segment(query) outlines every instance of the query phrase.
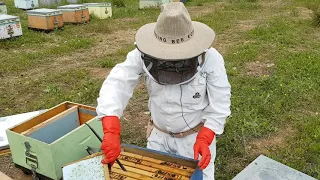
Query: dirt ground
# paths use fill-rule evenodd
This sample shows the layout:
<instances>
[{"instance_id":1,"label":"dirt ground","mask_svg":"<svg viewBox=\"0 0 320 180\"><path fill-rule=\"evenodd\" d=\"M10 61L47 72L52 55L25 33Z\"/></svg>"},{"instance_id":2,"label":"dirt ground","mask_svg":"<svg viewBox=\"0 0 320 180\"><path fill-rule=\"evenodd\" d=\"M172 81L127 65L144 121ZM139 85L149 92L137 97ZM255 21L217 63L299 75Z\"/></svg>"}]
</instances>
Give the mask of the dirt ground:
<instances>
[{"instance_id":1,"label":"dirt ground","mask_svg":"<svg viewBox=\"0 0 320 180\"><path fill-rule=\"evenodd\" d=\"M6 154L8 155L1 155L0 158L0 172L2 172L8 176L15 180L32 180L32 176L31 175L27 175L23 173L23 171L15 167L14 163L13 162L10 154Z\"/></svg>"}]
</instances>

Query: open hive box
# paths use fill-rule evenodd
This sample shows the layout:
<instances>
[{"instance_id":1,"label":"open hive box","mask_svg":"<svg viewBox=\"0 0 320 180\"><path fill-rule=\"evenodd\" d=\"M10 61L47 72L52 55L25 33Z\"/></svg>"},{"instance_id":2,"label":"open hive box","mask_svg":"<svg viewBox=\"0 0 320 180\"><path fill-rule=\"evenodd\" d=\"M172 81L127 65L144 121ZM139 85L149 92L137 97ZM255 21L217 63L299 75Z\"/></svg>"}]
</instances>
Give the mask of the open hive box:
<instances>
[{"instance_id":1,"label":"open hive box","mask_svg":"<svg viewBox=\"0 0 320 180\"><path fill-rule=\"evenodd\" d=\"M101 136L103 136L101 122L100 123L96 117L96 113L95 108L70 102L65 102L52 108L6 131L13 160L16 166L34 171L41 175L57 180L62 178L62 165L78 160L87 156L88 154L87 147L99 147L101 143L88 127L84 123L89 124Z\"/></svg>"},{"instance_id":2,"label":"open hive box","mask_svg":"<svg viewBox=\"0 0 320 180\"><path fill-rule=\"evenodd\" d=\"M163 180L202 180L202 172L197 167L197 162L192 159L188 159L183 157L134 146L130 145L122 145L123 150L118 159L128 171L123 171L117 163L114 164L109 175L105 175L105 171L101 162L103 155L99 153L91 155L79 161L67 165L63 167L63 179L66 180L156 180L154 179Z\"/></svg>"}]
</instances>

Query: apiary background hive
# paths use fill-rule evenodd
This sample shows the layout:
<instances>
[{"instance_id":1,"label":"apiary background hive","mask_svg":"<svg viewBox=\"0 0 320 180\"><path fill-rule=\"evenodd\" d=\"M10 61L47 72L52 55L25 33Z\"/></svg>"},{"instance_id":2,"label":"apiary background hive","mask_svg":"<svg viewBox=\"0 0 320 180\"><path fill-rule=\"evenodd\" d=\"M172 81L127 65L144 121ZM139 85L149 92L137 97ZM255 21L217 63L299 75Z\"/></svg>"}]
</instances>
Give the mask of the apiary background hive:
<instances>
[{"instance_id":1,"label":"apiary background hive","mask_svg":"<svg viewBox=\"0 0 320 180\"><path fill-rule=\"evenodd\" d=\"M7 8L5 3L4 2L0 2L0 14L7 14Z\"/></svg>"},{"instance_id":2,"label":"apiary background hive","mask_svg":"<svg viewBox=\"0 0 320 180\"><path fill-rule=\"evenodd\" d=\"M140 9L145 8L154 7L158 7L163 4L166 3L168 3L172 1L170 0L140 0L139 5L139 7Z\"/></svg>"},{"instance_id":3,"label":"apiary background hive","mask_svg":"<svg viewBox=\"0 0 320 180\"><path fill-rule=\"evenodd\" d=\"M96 16L101 19L105 19L111 17L112 17L112 8L111 3L85 3L86 6L87 4L89 11L90 15L92 14Z\"/></svg>"},{"instance_id":4,"label":"apiary background hive","mask_svg":"<svg viewBox=\"0 0 320 180\"><path fill-rule=\"evenodd\" d=\"M42 6L44 6L57 5L61 4L61 0L39 0L39 5Z\"/></svg>"},{"instance_id":5,"label":"apiary background hive","mask_svg":"<svg viewBox=\"0 0 320 180\"><path fill-rule=\"evenodd\" d=\"M90 19L89 11L87 6L85 5L73 4L69 4L71 5L59 6L57 9L62 11L63 17L63 21L66 23L81 23L88 22Z\"/></svg>"},{"instance_id":6,"label":"apiary background hive","mask_svg":"<svg viewBox=\"0 0 320 180\"><path fill-rule=\"evenodd\" d=\"M64 23L63 22L63 18L62 13L60 10L50 9L46 9L45 8L41 9L31 10L27 12L28 16L28 26L29 28L45 30L52 30L54 29L63 27Z\"/></svg>"},{"instance_id":7,"label":"apiary background hive","mask_svg":"<svg viewBox=\"0 0 320 180\"><path fill-rule=\"evenodd\" d=\"M22 34L22 29L20 21L20 18L17 16L13 16L4 14L0 14L0 39L6 39L14 37L21 36Z\"/></svg>"},{"instance_id":8,"label":"apiary background hive","mask_svg":"<svg viewBox=\"0 0 320 180\"><path fill-rule=\"evenodd\" d=\"M15 7L18 8L27 10L30 9L34 9L39 7L39 3L38 0L14 0Z\"/></svg>"}]
</instances>

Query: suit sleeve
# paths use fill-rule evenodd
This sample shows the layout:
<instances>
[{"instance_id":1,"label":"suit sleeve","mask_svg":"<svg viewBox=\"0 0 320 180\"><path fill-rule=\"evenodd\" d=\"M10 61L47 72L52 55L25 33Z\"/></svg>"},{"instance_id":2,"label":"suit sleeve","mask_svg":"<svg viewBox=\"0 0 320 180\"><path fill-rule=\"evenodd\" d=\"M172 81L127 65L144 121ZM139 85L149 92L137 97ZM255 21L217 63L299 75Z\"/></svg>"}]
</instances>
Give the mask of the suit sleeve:
<instances>
[{"instance_id":1,"label":"suit sleeve","mask_svg":"<svg viewBox=\"0 0 320 180\"><path fill-rule=\"evenodd\" d=\"M136 49L128 53L126 60L122 63L118 64L113 68L101 87L98 99L97 100L98 104L96 110L99 118L106 116L116 116L120 118L122 116L123 112L127 105L129 100L132 96L133 92L139 81L140 77L143 73L142 64L140 57L140 52Z\"/></svg>"},{"instance_id":2,"label":"suit sleeve","mask_svg":"<svg viewBox=\"0 0 320 180\"><path fill-rule=\"evenodd\" d=\"M223 58L216 50L214 55L209 57L208 61L214 61L214 64L210 64L210 67L213 67L213 71L209 72L207 75L207 93L209 101L209 105L204 109L204 113L203 118L206 121L204 126L212 130L217 134L222 134L224 130L225 122L226 124L226 119L231 113L230 109L231 87L228 80Z\"/></svg>"}]
</instances>

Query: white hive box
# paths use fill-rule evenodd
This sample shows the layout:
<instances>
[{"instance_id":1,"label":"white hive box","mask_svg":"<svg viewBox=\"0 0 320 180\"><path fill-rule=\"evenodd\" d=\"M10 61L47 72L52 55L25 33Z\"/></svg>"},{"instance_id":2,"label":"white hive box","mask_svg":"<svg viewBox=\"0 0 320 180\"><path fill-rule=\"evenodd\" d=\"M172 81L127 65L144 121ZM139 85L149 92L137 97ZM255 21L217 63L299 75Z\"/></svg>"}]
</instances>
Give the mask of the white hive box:
<instances>
[{"instance_id":1,"label":"white hive box","mask_svg":"<svg viewBox=\"0 0 320 180\"><path fill-rule=\"evenodd\" d=\"M84 5L87 5L89 10L90 15L94 15L100 19L105 19L109 17L112 17L112 8L111 3L87 3Z\"/></svg>"},{"instance_id":2,"label":"white hive box","mask_svg":"<svg viewBox=\"0 0 320 180\"><path fill-rule=\"evenodd\" d=\"M22 28L20 22L20 18L17 16L6 15L0 14L0 39L6 39L22 35Z\"/></svg>"},{"instance_id":3,"label":"white hive box","mask_svg":"<svg viewBox=\"0 0 320 180\"><path fill-rule=\"evenodd\" d=\"M72 4L76 4L80 2L77 0L66 0L68 2L66 3Z\"/></svg>"},{"instance_id":4,"label":"white hive box","mask_svg":"<svg viewBox=\"0 0 320 180\"><path fill-rule=\"evenodd\" d=\"M56 5L57 5L61 4L61 0L39 0L40 7L41 6Z\"/></svg>"},{"instance_id":5,"label":"white hive box","mask_svg":"<svg viewBox=\"0 0 320 180\"><path fill-rule=\"evenodd\" d=\"M4 2L0 2L0 14L7 14L7 8L5 3Z\"/></svg>"},{"instance_id":6,"label":"white hive box","mask_svg":"<svg viewBox=\"0 0 320 180\"><path fill-rule=\"evenodd\" d=\"M38 8L39 6L38 0L14 0L14 3L16 8L25 9L25 10Z\"/></svg>"},{"instance_id":7,"label":"white hive box","mask_svg":"<svg viewBox=\"0 0 320 180\"><path fill-rule=\"evenodd\" d=\"M163 4L166 3L172 2L172 0L140 0L139 7L140 9L144 8L157 7L158 7Z\"/></svg>"}]
</instances>

